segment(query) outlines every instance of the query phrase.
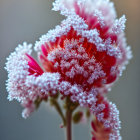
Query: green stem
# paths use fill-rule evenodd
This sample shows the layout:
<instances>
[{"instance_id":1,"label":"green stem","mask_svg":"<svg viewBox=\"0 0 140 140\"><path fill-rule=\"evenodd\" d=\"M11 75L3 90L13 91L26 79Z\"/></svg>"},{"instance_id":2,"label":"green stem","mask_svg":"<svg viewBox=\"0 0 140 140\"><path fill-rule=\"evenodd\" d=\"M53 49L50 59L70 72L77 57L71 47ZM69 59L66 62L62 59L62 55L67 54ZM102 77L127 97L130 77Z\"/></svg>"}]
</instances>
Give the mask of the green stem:
<instances>
[{"instance_id":1,"label":"green stem","mask_svg":"<svg viewBox=\"0 0 140 140\"><path fill-rule=\"evenodd\" d=\"M61 117L63 122L63 126L66 126L66 120L64 116L60 106L56 99L52 98L50 100L51 103L55 108Z\"/></svg>"},{"instance_id":2,"label":"green stem","mask_svg":"<svg viewBox=\"0 0 140 140\"><path fill-rule=\"evenodd\" d=\"M64 107L66 111L66 116L64 116L60 106L57 101L57 99L52 97L51 99L50 97L50 101L51 105L53 105L61 117L63 121L63 126L66 126L66 140L72 140L72 129L71 131L72 127L71 129L72 125L72 115L73 111L80 105L77 103L73 103L68 96L65 101L66 101L64 105Z\"/></svg>"}]
</instances>

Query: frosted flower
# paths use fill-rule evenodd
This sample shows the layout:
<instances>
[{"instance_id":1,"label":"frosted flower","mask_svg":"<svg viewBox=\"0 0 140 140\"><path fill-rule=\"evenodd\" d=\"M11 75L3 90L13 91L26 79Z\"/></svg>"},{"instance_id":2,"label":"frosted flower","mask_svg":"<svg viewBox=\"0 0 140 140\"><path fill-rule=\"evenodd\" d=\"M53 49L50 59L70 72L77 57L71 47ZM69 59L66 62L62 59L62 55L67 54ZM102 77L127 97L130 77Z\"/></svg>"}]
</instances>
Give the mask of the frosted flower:
<instances>
[{"instance_id":1,"label":"frosted flower","mask_svg":"<svg viewBox=\"0 0 140 140\"><path fill-rule=\"evenodd\" d=\"M30 113L34 111L36 107L34 106L36 105L35 103L40 100L46 100L49 92L52 92L52 94L56 93L57 88L58 84L59 77L60 77L58 73L54 73L44 72L42 69L32 57L30 56L31 52L31 46L33 45L27 45L27 43L22 44L24 45L19 45L15 50L15 52L11 53L11 54L8 59L7 57L6 70L8 71L8 75L9 79L7 81L7 90L9 93L8 98L10 101L14 99L18 100L22 105L25 109L22 114L22 116L26 118L27 117L31 114Z\"/></svg>"},{"instance_id":2,"label":"frosted flower","mask_svg":"<svg viewBox=\"0 0 140 140\"><path fill-rule=\"evenodd\" d=\"M36 107L36 101L40 101L44 100L49 96L55 96L59 91L63 98L70 97L71 101L79 103L80 106L89 108L91 112L95 115L95 119L92 123L93 133L93 140L121 140L121 137L119 133L120 127L119 114L116 106L105 99L104 95L111 87L114 82L118 79L129 60L132 57L130 47L127 46L124 32L125 26L125 16L123 16L119 19L116 19L116 13L113 4L108 0L56 0L53 4L53 10L58 11L67 18L61 22L61 25L56 26L55 29L51 30L37 41L34 49L38 54L41 67L31 56L31 46L25 43L21 46L17 47L15 52L11 54L7 61L6 68L9 74L9 78L7 84L7 89L9 93L8 99L17 99L25 108L22 116L27 117Z\"/></svg>"},{"instance_id":3,"label":"frosted flower","mask_svg":"<svg viewBox=\"0 0 140 140\"><path fill-rule=\"evenodd\" d=\"M116 107L116 105L110 102L102 96L99 95L98 98L96 105L102 105L102 108L104 104L104 106L105 107L100 110L98 109L95 114L96 114L96 116L94 120L93 120L91 124L92 126L92 130L93 128L92 133L93 135L92 140L121 140L121 137L119 133L119 130L121 127L119 119L119 112ZM97 108L96 106L95 109Z\"/></svg>"}]
</instances>

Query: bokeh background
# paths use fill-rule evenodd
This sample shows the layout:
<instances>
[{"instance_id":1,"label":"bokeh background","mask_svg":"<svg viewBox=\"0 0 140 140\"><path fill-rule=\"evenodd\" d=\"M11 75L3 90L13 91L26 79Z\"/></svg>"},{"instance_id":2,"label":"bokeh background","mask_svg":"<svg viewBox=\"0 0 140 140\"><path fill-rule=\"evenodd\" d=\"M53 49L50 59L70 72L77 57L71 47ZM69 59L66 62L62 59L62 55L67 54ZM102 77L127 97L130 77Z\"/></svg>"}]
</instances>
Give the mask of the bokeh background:
<instances>
[{"instance_id":1,"label":"bokeh background","mask_svg":"<svg viewBox=\"0 0 140 140\"><path fill-rule=\"evenodd\" d=\"M21 116L22 107L15 101L10 103L7 99L7 93L5 89L5 81L7 78L7 74L4 69L6 58L14 49L18 44L24 41L34 44L37 39L43 34L44 34L50 29L54 28L63 18L58 12L51 11L52 5L52 0L0 0L0 140L56 140L64 140L64 130L59 128L59 124L61 123L61 119L59 117L56 112L49 108L47 104L42 104L38 111L34 112L26 121ZM122 14L126 14L127 20L126 34L127 38L127 42L132 46L133 54L134 56L123 75L108 95L112 102L116 103L120 112L120 118L122 122L122 126L121 135L123 136L123 140L140 140L140 74L140 0L114 0L114 1L119 18ZM90 139L89 125L80 124L74 127L74 140L86 140Z\"/></svg>"}]
</instances>

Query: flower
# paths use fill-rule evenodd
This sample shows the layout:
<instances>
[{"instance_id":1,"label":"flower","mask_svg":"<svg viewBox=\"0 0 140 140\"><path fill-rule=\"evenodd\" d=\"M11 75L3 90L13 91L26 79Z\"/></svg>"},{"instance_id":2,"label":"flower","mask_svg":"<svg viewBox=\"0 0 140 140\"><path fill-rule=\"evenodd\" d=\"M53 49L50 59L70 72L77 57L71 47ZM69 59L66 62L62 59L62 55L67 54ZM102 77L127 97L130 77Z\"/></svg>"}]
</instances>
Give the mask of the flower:
<instances>
[{"instance_id":1,"label":"flower","mask_svg":"<svg viewBox=\"0 0 140 140\"><path fill-rule=\"evenodd\" d=\"M119 129L121 128L121 124L120 124L121 122L119 120L119 112L116 107L116 105L110 102L104 97L100 95L99 94L95 109L96 110L95 113L95 118L91 123L92 129L93 129L92 133L93 135L92 140L121 140L121 137L119 133ZM102 109L99 109L100 108Z\"/></svg>"},{"instance_id":2,"label":"flower","mask_svg":"<svg viewBox=\"0 0 140 140\"><path fill-rule=\"evenodd\" d=\"M35 43L35 50L38 54L41 67L31 56L31 45L23 44L23 46L19 45L16 49L15 52L10 55L6 64L6 69L8 72L9 78L7 82L7 89L9 93L8 98L10 100L16 99L22 104L25 109L23 112L23 117L28 117L30 113L34 111L36 107L36 101L46 100L50 96L54 96L59 92L64 98L69 96L72 102L78 102L81 107L87 107L95 115L95 119L92 123L92 128L93 140L120 140L121 138L119 132L120 128L119 113L115 105L107 100L104 96L106 92L110 89L113 83L118 79L129 60L132 57L130 47L126 43L124 31L125 27L125 16L123 16L119 19L116 19L116 13L113 4L108 0L56 0L53 4L53 10L58 11L67 18L61 22L61 25L56 26L55 29L51 30L40 38L41 39Z\"/></svg>"},{"instance_id":3,"label":"flower","mask_svg":"<svg viewBox=\"0 0 140 140\"><path fill-rule=\"evenodd\" d=\"M35 106L35 102L38 100L46 100L50 91L52 92L56 92L57 86L55 85L58 85L59 75L58 73L45 73L35 60L30 56L32 50L31 49L32 45L31 44L27 45L27 43L23 43L23 45L19 45L15 50L15 52L11 53L11 54L7 60L6 66L6 70L7 70L9 74L8 75L9 78L7 82L7 88L8 94L9 92L8 98L10 101L14 99L15 99L20 102L25 109L22 114L23 117L26 118L30 115L30 113L34 111L36 107Z\"/></svg>"}]
</instances>

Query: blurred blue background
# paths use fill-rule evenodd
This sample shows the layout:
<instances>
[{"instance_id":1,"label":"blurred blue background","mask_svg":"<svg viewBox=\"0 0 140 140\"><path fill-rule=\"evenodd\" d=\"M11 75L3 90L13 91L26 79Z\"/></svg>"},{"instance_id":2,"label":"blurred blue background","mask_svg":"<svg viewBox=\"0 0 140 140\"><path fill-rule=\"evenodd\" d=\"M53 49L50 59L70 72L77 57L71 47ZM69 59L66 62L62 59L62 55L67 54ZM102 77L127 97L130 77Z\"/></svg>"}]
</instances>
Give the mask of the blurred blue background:
<instances>
[{"instance_id":1,"label":"blurred blue background","mask_svg":"<svg viewBox=\"0 0 140 140\"><path fill-rule=\"evenodd\" d=\"M64 140L64 130L59 128L59 124L61 123L61 119L57 114L52 108L50 110L49 105L42 104L38 111L34 112L26 121L21 116L22 107L15 101L10 103L7 99L7 92L5 89L5 81L7 78L7 73L3 68L5 65L6 58L15 48L18 44L24 41L34 44L37 39L43 34L47 33L48 30L54 28L63 18L58 12L51 11L52 5L52 1L50 0L0 0L0 140L56 140ZM126 35L128 44L132 46L133 54L134 56L123 75L120 79L115 85L112 90L108 95L110 100L115 103L120 111L120 118L122 122L122 126L121 135L123 136L123 140L140 140L140 86L140 32L140 0L114 0L117 11L119 18L122 14L126 14L127 20ZM80 125L74 126L74 140L86 140L90 139L90 131L88 125L78 124Z\"/></svg>"}]
</instances>

